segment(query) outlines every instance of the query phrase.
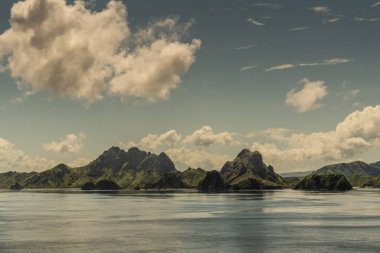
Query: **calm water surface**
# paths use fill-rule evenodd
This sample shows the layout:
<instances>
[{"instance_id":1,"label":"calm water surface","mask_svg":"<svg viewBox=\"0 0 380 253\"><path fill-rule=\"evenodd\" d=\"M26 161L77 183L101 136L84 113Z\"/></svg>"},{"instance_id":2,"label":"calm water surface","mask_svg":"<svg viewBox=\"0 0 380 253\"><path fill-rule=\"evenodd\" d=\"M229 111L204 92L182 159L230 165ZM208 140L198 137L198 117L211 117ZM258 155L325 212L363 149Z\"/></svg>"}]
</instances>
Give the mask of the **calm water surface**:
<instances>
[{"instance_id":1,"label":"calm water surface","mask_svg":"<svg viewBox=\"0 0 380 253\"><path fill-rule=\"evenodd\" d=\"M76 190L55 191L39 190L15 192L0 191L0 252L189 252L380 252L380 190L355 190L345 193L321 193L286 190L233 194L199 194L195 192L125 192L113 193L109 192L87 193Z\"/></svg>"}]
</instances>

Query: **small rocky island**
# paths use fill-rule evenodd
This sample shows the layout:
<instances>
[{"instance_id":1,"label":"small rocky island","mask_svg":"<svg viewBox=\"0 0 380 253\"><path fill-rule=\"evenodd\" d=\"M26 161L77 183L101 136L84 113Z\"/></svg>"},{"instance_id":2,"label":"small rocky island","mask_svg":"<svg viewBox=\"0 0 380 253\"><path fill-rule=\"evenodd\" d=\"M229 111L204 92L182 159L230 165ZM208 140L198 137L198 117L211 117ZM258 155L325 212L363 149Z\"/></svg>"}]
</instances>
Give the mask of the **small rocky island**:
<instances>
[{"instance_id":1,"label":"small rocky island","mask_svg":"<svg viewBox=\"0 0 380 253\"><path fill-rule=\"evenodd\" d=\"M298 183L295 185L294 189L297 190L306 190L327 191L347 191L352 189L352 185L349 182L344 175L340 174L313 174L305 177Z\"/></svg>"},{"instance_id":2,"label":"small rocky island","mask_svg":"<svg viewBox=\"0 0 380 253\"><path fill-rule=\"evenodd\" d=\"M243 149L233 161L226 162L219 172L215 171L208 172L206 177L199 183L198 190L201 192L218 192L230 190L248 190L271 189L280 189L287 188L287 184L281 176L276 173L271 165L266 165L263 161L262 155L258 151L252 152L247 149Z\"/></svg>"}]
</instances>

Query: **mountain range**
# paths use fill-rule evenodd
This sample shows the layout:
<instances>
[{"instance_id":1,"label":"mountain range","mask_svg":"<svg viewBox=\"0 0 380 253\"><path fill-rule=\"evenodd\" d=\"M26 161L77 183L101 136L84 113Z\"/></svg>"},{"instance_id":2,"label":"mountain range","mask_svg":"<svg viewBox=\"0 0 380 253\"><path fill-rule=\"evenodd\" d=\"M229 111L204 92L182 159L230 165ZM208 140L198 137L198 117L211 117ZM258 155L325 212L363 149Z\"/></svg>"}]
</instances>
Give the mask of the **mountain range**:
<instances>
[{"instance_id":1,"label":"mountain range","mask_svg":"<svg viewBox=\"0 0 380 253\"><path fill-rule=\"evenodd\" d=\"M258 189L276 189L292 187L301 181L301 177L284 178L275 172L272 166L264 163L262 155L258 151L252 152L246 148L242 150L233 161L226 162L219 171L208 172L200 168L189 168L184 171L178 171L169 157L164 153L157 154L143 151L135 147L131 148L126 151L117 147L111 147L90 163L84 166L72 168L64 164L60 164L51 169L41 172L12 172L0 173L0 188L10 188L16 184L26 188L80 188L87 183L95 184L101 181L109 181L124 189L151 189L174 188L195 188L199 186L203 189L230 189L235 190ZM369 164L358 161L357 162L328 165L312 173L315 174L343 174L353 186L363 187L367 186L380 187L380 162Z\"/></svg>"},{"instance_id":2,"label":"mountain range","mask_svg":"<svg viewBox=\"0 0 380 253\"><path fill-rule=\"evenodd\" d=\"M17 183L26 188L79 188L88 182L95 183L104 180L112 181L122 188L127 189L149 189L172 188L197 188L201 181L205 179L207 172L200 168L189 168L184 171L178 171L169 157L163 152L158 155L148 152L143 151L135 147L131 148L126 151L117 147L111 147L93 161L83 167L72 168L64 164L60 164L51 169L39 173L35 172L26 173L10 172L0 174L0 188L8 188ZM252 152L246 149L239 153L233 161L226 162L220 171L220 174L226 185L238 189L255 189L282 188L287 186L282 177L275 173L272 166L268 166L264 164L261 154L257 152Z\"/></svg>"}]
</instances>

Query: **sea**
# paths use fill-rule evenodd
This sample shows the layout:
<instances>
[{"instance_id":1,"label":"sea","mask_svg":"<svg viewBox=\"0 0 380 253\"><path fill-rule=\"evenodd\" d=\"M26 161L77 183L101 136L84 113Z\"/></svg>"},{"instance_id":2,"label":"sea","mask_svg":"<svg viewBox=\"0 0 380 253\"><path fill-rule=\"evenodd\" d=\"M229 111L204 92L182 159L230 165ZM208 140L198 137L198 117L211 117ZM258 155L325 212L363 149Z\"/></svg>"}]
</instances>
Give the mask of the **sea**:
<instances>
[{"instance_id":1,"label":"sea","mask_svg":"<svg viewBox=\"0 0 380 253\"><path fill-rule=\"evenodd\" d=\"M380 252L380 190L370 189L357 189L343 193L329 192L315 192L288 190L258 191L232 193L204 194L189 190L143 191L109 191L85 192L78 189L52 190L0 191L0 252L34 252L38 253L53 252L229 252Z\"/></svg>"}]
</instances>

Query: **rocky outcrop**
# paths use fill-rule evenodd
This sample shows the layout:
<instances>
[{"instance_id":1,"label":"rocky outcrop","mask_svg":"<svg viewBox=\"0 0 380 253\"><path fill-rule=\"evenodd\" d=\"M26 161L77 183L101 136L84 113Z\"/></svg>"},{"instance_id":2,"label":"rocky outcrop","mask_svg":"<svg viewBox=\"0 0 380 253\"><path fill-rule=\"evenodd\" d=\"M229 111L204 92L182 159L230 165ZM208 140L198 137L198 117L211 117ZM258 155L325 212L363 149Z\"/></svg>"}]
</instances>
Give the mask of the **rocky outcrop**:
<instances>
[{"instance_id":1,"label":"rocky outcrop","mask_svg":"<svg viewBox=\"0 0 380 253\"><path fill-rule=\"evenodd\" d=\"M25 188L21 185L22 184L17 183L13 184L10 188L12 190L21 190Z\"/></svg>"},{"instance_id":2,"label":"rocky outcrop","mask_svg":"<svg viewBox=\"0 0 380 253\"><path fill-rule=\"evenodd\" d=\"M198 190L201 192L209 193L210 192L221 192L227 190L228 187L227 187L222 178L219 172L214 170L214 171L207 172L206 177L200 182L198 186Z\"/></svg>"},{"instance_id":3,"label":"rocky outcrop","mask_svg":"<svg viewBox=\"0 0 380 253\"><path fill-rule=\"evenodd\" d=\"M146 185L145 188L150 189L172 189L185 188L184 184L181 179L177 174L173 173L166 173L157 181L153 183Z\"/></svg>"},{"instance_id":4,"label":"rocky outcrop","mask_svg":"<svg viewBox=\"0 0 380 253\"><path fill-rule=\"evenodd\" d=\"M237 156L233 161L226 162L222 168L220 173L222 177L227 184L231 186L235 189L274 189L283 188L287 185L283 178L279 175L275 173L272 166L267 166L263 161L262 155L258 151L252 152L247 149L243 149Z\"/></svg>"},{"instance_id":5,"label":"rocky outcrop","mask_svg":"<svg viewBox=\"0 0 380 253\"><path fill-rule=\"evenodd\" d=\"M92 182L86 182L81 188L81 190L95 190L95 184Z\"/></svg>"}]
</instances>

